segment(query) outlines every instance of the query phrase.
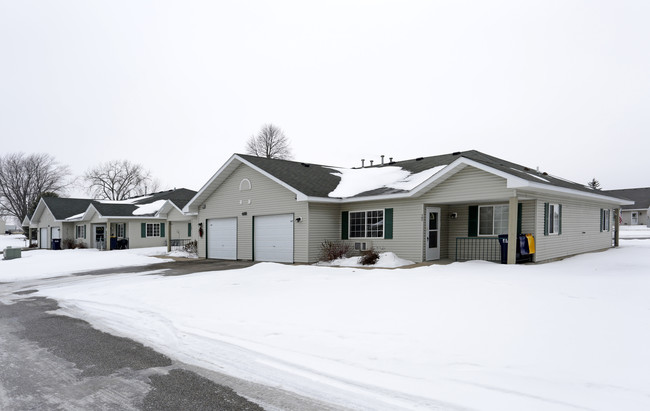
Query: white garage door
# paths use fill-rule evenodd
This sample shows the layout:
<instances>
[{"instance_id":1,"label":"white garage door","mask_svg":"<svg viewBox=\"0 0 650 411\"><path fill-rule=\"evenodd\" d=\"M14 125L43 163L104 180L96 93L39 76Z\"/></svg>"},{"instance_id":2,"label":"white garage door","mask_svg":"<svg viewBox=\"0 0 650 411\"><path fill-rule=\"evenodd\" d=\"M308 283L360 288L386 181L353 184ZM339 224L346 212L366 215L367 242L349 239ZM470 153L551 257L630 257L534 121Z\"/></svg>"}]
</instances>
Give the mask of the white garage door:
<instances>
[{"instance_id":1,"label":"white garage door","mask_svg":"<svg viewBox=\"0 0 650 411\"><path fill-rule=\"evenodd\" d=\"M254 259L257 261L265 261L293 263L293 253L294 233L293 214L282 214L284 215L261 216L254 217Z\"/></svg>"},{"instance_id":2,"label":"white garage door","mask_svg":"<svg viewBox=\"0 0 650 411\"><path fill-rule=\"evenodd\" d=\"M222 219L211 219L207 220L207 257L213 259L218 259L237 260L237 218L224 218Z\"/></svg>"}]
</instances>

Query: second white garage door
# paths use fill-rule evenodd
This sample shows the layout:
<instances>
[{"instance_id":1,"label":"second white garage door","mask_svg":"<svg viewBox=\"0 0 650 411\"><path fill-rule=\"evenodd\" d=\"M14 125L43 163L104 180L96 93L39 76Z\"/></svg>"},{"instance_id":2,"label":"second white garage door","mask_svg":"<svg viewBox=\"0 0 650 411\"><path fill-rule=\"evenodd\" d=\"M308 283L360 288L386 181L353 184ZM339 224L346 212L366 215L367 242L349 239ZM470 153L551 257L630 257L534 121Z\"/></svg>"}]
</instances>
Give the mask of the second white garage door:
<instances>
[{"instance_id":1,"label":"second white garage door","mask_svg":"<svg viewBox=\"0 0 650 411\"><path fill-rule=\"evenodd\" d=\"M257 261L264 261L293 263L294 229L293 214L281 214L283 215L259 216L254 217L254 259Z\"/></svg>"},{"instance_id":2,"label":"second white garage door","mask_svg":"<svg viewBox=\"0 0 650 411\"><path fill-rule=\"evenodd\" d=\"M237 260L237 218L223 218L221 219L211 219L207 220L207 258L216 259Z\"/></svg>"}]
</instances>

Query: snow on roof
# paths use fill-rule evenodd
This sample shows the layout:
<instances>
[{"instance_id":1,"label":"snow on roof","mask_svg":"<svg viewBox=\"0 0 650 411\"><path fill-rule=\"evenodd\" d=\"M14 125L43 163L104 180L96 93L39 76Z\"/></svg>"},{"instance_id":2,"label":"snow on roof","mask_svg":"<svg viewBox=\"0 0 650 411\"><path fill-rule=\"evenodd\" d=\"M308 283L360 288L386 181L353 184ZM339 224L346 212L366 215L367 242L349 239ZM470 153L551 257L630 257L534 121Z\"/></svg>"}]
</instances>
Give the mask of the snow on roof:
<instances>
[{"instance_id":1,"label":"snow on roof","mask_svg":"<svg viewBox=\"0 0 650 411\"><path fill-rule=\"evenodd\" d=\"M413 189L431 177L447 165L441 165L416 173L412 173L400 167L395 166L377 167L372 167L357 169L334 168L338 172L331 174L340 176L340 181L336 189L328 194L329 197L343 198L352 197L368 191L384 188L391 188L409 191Z\"/></svg>"},{"instance_id":2,"label":"snow on roof","mask_svg":"<svg viewBox=\"0 0 650 411\"><path fill-rule=\"evenodd\" d=\"M141 215L146 215L153 214L157 213L166 202L168 200L158 200L151 203L140 205L135 204L138 208L131 213L136 216Z\"/></svg>"},{"instance_id":3,"label":"snow on roof","mask_svg":"<svg viewBox=\"0 0 650 411\"><path fill-rule=\"evenodd\" d=\"M78 213L80 214L73 215L65 219L64 221L74 221L81 220L85 213Z\"/></svg>"}]
</instances>

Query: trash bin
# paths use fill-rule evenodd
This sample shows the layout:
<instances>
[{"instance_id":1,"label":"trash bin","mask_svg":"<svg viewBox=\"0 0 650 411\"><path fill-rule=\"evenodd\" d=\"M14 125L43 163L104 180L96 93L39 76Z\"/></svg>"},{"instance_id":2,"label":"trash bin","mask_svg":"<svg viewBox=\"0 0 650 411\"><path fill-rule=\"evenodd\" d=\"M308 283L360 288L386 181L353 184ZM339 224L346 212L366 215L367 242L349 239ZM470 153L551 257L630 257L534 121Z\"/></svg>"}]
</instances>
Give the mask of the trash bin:
<instances>
[{"instance_id":1,"label":"trash bin","mask_svg":"<svg viewBox=\"0 0 650 411\"><path fill-rule=\"evenodd\" d=\"M52 239L51 245L51 249L54 250L61 250L61 239Z\"/></svg>"},{"instance_id":2,"label":"trash bin","mask_svg":"<svg viewBox=\"0 0 650 411\"><path fill-rule=\"evenodd\" d=\"M501 249L501 263L503 264L507 264L508 244L508 236L507 234L503 234L498 236L499 241Z\"/></svg>"},{"instance_id":3,"label":"trash bin","mask_svg":"<svg viewBox=\"0 0 650 411\"><path fill-rule=\"evenodd\" d=\"M113 250L118 249L118 242L117 237L110 237L110 249Z\"/></svg>"}]
</instances>

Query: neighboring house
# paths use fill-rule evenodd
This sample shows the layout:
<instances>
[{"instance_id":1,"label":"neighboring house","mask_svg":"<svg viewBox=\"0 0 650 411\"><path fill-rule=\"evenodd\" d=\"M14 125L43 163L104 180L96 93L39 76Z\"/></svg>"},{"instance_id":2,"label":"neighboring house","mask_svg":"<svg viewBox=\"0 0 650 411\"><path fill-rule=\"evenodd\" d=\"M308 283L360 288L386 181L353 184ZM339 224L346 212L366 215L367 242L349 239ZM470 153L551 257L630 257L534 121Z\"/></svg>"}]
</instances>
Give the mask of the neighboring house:
<instances>
[{"instance_id":1,"label":"neighboring house","mask_svg":"<svg viewBox=\"0 0 650 411\"><path fill-rule=\"evenodd\" d=\"M401 257L417 262L441 259L477 259L500 260L500 251L497 235L507 233L531 233L537 242L533 261L546 261L586 252L606 249L612 246L612 210L629 202L547 174L475 151L468 151L383 164L357 169L348 169L235 154L227 161L184 208L185 212L197 214L201 233L198 246L199 256L209 258L308 263L319 260L322 242L326 240L346 241L359 250L372 247L379 251L392 251ZM511 242L510 262L514 262L515 242Z\"/></svg>"},{"instance_id":2,"label":"neighboring house","mask_svg":"<svg viewBox=\"0 0 650 411\"><path fill-rule=\"evenodd\" d=\"M196 217L190 214L184 214L181 210L197 192L185 189L176 189L119 201L46 197L41 199L31 217L26 221L31 229L36 229L38 248L53 248L55 244L54 240L60 240L63 248L69 245L78 244L86 247L104 249L127 248L137 248L181 244L196 237Z\"/></svg>"},{"instance_id":3,"label":"neighboring house","mask_svg":"<svg viewBox=\"0 0 650 411\"><path fill-rule=\"evenodd\" d=\"M603 191L605 194L630 200L634 203L632 204L622 206L621 215L622 225L646 225L650 227L650 187L646 187L644 188L635 188Z\"/></svg>"}]
</instances>

